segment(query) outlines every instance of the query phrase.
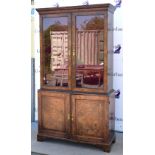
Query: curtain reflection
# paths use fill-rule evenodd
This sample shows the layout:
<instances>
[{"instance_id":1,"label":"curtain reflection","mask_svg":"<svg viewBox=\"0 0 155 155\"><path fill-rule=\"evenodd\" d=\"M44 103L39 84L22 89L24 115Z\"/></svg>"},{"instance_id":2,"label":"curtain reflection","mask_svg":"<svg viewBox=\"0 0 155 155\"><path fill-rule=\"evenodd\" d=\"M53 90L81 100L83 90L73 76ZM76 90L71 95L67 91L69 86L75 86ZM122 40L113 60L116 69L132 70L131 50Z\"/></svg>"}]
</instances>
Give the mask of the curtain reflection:
<instances>
[{"instance_id":1,"label":"curtain reflection","mask_svg":"<svg viewBox=\"0 0 155 155\"><path fill-rule=\"evenodd\" d=\"M81 79L76 80L76 86L79 87L94 88L103 87L103 66L104 62L103 53L104 49L103 44L104 40L103 37L104 23L104 19L102 15L98 15L100 16L77 16L76 19L76 77L81 76Z\"/></svg>"}]
</instances>

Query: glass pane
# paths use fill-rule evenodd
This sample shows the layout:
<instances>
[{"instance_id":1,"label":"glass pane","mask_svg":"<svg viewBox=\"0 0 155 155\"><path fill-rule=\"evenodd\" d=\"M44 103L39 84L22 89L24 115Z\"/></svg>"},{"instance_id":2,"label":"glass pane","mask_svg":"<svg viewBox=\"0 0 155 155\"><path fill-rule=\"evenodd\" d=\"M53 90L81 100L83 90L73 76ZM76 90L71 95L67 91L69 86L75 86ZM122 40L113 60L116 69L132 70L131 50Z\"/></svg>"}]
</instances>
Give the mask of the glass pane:
<instances>
[{"instance_id":1,"label":"glass pane","mask_svg":"<svg viewBox=\"0 0 155 155\"><path fill-rule=\"evenodd\" d=\"M44 51L45 62L43 63L45 64L44 69L44 84L48 85L49 86L68 87L68 18L66 17L59 17L55 18L44 18L43 23Z\"/></svg>"},{"instance_id":2,"label":"glass pane","mask_svg":"<svg viewBox=\"0 0 155 155\"><path fill-rule=\"evenodd\" d=\"M76 87L91 88L99 88L103 87L103 75L104 55L104 32L103 34L104 26L104 16L102 15L94 15L90 16L77 16L76 19Z\"/></svg>"}]
</instances>

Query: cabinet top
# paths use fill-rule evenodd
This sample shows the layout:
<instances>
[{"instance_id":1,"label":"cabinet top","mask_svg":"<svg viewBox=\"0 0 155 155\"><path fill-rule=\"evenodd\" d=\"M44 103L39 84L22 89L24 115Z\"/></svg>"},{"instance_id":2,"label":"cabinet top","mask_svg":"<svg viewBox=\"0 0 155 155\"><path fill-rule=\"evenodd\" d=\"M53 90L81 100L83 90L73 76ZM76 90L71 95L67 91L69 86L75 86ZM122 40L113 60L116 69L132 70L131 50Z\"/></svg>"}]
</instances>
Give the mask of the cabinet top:
<instances>
[{"instance_id":1,"label":"cabinet top","mask_svg":"<svg viewBox=\"0 0 155 155\"><path fill-rule=\"evenodd\" d=\"M40 16L41 14L54 13L58 13L58 11L60 12L61 10L61 13L66 12L78 12L90 9L94 9L91 11L100 10L105 11L109 11L113 13L114 13L114 12L116 8L111 4L107 3L108 4L97 4L87 5L73 6L57 7L41 8L39 8L35 9L39 12Z\"/></svg>"}]
</instances>

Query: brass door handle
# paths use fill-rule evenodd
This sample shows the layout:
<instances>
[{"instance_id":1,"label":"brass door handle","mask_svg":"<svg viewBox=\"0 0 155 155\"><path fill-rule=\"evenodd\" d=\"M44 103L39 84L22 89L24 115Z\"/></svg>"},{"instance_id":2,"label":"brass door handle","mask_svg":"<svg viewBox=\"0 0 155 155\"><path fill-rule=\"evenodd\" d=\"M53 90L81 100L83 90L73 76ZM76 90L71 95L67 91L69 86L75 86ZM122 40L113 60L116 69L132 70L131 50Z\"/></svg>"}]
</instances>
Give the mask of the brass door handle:
<instances>
[{"instance_id":1,"label":"brass door handle","mask_svg":"<svg viewBox=\"0 0 155 155\"><path fill-rule=\"evenodd\" d=\"M74 57L75 55L75 50L72 51L73 55Z\"/></svg>"},{"instance_id":2,"label":"brass door handle","mask_svg":"<svg viewBox=\"0 0 155 155\"><path fill-rule=\"evenodd\" d=\"M74 120L73 117L73 115L72 117L69 113L67 116L67 119L73 121Z\"/></svg>"}]
</instances>

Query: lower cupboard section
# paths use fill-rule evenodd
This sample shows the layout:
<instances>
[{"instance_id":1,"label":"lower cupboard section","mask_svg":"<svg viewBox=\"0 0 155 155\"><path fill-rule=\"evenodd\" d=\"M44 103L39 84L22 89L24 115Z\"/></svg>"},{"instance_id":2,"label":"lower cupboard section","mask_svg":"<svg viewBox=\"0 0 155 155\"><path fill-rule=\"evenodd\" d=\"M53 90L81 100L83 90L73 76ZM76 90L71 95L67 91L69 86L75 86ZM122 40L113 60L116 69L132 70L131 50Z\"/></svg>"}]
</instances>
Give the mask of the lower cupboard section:
<instances>
[{"instance_id":1,"label":"lower cupboard section","mask_svg":"<svg viewBox=\"0 0 155 155\"><path fill-rule=\"evenodd\" d=\"M38 136L37 134L38 141L42 141L46 139L46 138L63 139L76 142L87 143L101 146L105 152L109 152L112 143L115 142L115 135L114 130L115 126L114 122L113 117L115 113L114 92L109 95L84 94L73 94L62 92L56 92L41 90L38 91L39 102L38 107L39 111L38 112L39 116L38 123Z\"/></svg>"}]
</instances>

